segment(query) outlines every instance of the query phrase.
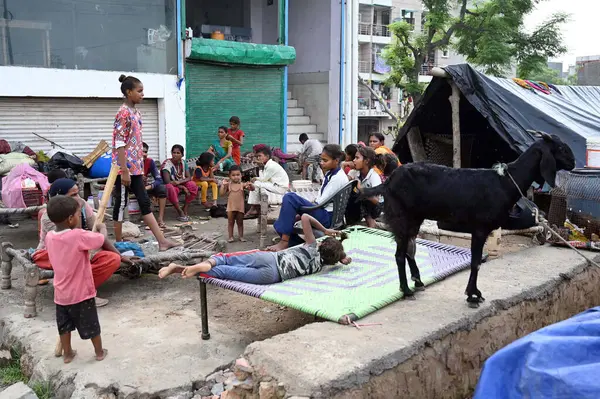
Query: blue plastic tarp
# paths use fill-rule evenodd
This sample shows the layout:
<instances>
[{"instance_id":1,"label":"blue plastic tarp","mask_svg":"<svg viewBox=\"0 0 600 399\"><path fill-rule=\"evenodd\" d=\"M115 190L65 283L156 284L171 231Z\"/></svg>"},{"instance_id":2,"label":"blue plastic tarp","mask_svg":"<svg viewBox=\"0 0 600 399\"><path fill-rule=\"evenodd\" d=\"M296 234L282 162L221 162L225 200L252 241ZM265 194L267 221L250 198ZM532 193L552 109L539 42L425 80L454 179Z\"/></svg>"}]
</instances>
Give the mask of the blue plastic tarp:
<instances>
[{"instance_id":1,"label":"blue plastic tarp","mask_svg":"<svg viewBox=\"0 0 600 399\"><path fill-rule=\"evenodd\" d=\"M600 306L586 311L567 320L554 324L523 337L497 352L486 361L473 399L514 399L525 398L529 399L544 398L595 399L600 398Z\"/></svg>"}]
</instances>

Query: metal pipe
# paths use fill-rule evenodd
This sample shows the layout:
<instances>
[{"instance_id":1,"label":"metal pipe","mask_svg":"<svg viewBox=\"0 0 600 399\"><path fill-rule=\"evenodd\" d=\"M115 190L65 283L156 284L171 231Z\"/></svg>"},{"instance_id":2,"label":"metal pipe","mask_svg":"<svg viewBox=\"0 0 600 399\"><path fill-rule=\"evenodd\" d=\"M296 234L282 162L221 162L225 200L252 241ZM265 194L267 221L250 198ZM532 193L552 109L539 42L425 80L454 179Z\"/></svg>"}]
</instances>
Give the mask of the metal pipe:
<instances>
[{"instance_id":1,"label":"metal pipe","mask_svg":"<svg viewBox=\"0 0 600 399\"><path fill-rule=\"evenodd\" d=\"M346 0L341 0L341 17L340 40L340 66L339 89L339 135L338 133L339 140L339 144L343 146L344 118L344 109L345 105L344 103L345 99L344 95L345 65L345 54L346 48L345 43L346 9Z\"/></svg>"},{"instance_id":2,"label":"metal pipe","mask_svg":"<svg viewBox=\"0 0 600 399\"><path fill-rule=\"evenodd\" d=\"M181 0L176 0L176 25L177 47L177 68L178 84L179 86L179 82L183 77L183 52L182 48L183 42L182 30L181 11Z\"/></svg>"},{"instance_id":3,"label":"metal pipe","mask_svg":"<svg viewBox=\"0 0 600 399\"><path fill-rule=\"evenodd\" d=\"M199 277L200 294L201 314L201 336L202 340L210 340L210 335L208 325L208 317L207 300L207 296L206 283Z\"/></svg>"},{"instance_id":4,"label":"metal pipe","mask_svg":"<svg viewBox=\"0 0 600 399\"><path fill-rule=\"evenodd\" d=\"M285 66L283 73L284 74L283 79L283 137L282 150L285 154L287 151L287 145L288 135L287 128L288 106L288 66ZM284 45L288 46L289 43L288 38L288 24L289 0L284 0L284 30Z\"/></svg>"}]
</instances>

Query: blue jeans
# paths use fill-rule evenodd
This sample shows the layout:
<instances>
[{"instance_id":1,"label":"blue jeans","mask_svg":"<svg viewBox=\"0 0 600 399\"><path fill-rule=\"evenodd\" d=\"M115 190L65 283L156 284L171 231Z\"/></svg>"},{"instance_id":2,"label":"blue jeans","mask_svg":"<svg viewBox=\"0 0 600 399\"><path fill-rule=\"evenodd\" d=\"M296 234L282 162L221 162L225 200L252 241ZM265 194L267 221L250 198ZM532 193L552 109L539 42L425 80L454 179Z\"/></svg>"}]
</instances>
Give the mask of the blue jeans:
<instances>
[{"instance_id":1,"label":"blue jeans","mask_svg":"<svg viewBox=\"0 0 600 399\"><path fill-rule=\"evenodd\" d=\"M216 264L206 275L216 278L243 282L251 284L256 284L263 285L281 282L281 278L277 266L277 254L270 252L257 251L253 252L224 254L219 254L211 256Z\"/></svg>"},{"instance_id":2,"label":"blue jeans","mask_svg":"<svg viewBox=\"0 0 600 399\"><path fill-rule=\"evenodd\" d=\"M305 207L314 206L316 205L294 193L286 193L283 198L279 216L277 220L274 224L274 228L279 235L290 235L293 233L297 215L301 215L305 212L300 211L300 208ZM331 213L322 208L308 212L308 213L320 222L324 227L329 228L331 224Z\"/></svg>"}]
</instances>

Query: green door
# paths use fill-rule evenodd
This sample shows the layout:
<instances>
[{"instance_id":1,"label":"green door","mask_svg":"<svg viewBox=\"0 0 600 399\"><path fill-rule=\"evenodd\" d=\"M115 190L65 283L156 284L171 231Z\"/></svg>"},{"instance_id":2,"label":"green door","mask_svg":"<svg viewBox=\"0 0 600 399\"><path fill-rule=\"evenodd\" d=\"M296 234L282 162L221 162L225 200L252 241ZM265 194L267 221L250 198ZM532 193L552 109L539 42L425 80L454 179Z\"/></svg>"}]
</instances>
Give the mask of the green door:
<instances>
[{"instance_id":1,"label":"green door","mask_svg":"<svg viewBox=\"0 0 600 399\"><path fill-rule=\"evenodd\" d=\"M282 84L284 71L282 67L269 67L225 66L188 62L186 66L186 116L187 120L186 157L194 157L207 150L211 143L217 139L218 126L229 126L229 118L235 115L241 119L241 128L246 134L242 151L250 151L253 145L261 143L281 148L283 140L283 105Z\"/></svg>"}]
</instances>

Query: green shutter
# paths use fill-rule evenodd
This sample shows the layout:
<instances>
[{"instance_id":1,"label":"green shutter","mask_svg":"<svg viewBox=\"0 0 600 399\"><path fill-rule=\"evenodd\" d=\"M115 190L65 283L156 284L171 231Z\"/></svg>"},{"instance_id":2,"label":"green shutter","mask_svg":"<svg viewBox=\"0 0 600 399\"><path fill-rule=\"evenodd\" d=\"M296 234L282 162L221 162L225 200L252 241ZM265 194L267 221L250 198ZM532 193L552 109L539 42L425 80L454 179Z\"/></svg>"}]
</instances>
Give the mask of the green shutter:
<instances>
[{"instance_id":1,"label":"green shutter","mask_svg":"<svg viewBox=\"0 0 600 399\"><path fill-rule=\"evenodd\" d=\"M242 151L250 151L253 145L261 143L281 148L283 139L282 119L283 107L282 91L283 67L259 67L221 66L187 62L186 67L186 113L187 123L186 152L188 157L196 156L205 151L217 138L217 130L219 126L229 126L229 118L235 115L241 119L241 128L246 134Z\"/></svg>"}]
</instances>

